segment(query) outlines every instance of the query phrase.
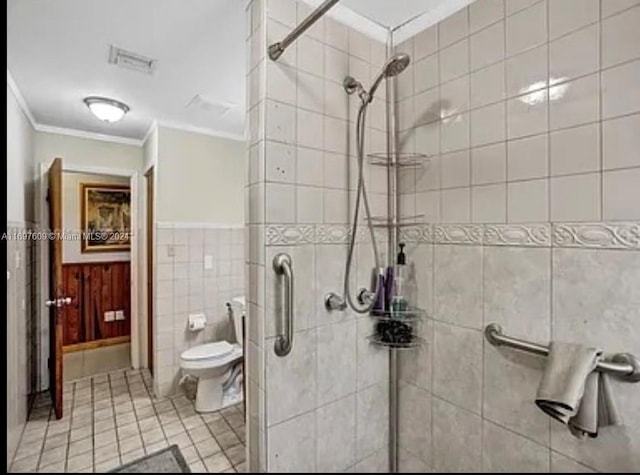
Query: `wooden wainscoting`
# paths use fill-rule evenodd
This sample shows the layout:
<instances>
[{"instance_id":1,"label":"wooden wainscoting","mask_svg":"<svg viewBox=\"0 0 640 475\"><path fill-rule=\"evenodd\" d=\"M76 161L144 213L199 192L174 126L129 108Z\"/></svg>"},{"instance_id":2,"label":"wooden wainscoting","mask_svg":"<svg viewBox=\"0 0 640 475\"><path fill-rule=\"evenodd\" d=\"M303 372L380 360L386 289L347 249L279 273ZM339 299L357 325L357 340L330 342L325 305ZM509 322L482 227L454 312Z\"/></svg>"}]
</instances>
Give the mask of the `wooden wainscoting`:
<instances>
[{"instance_id":1,"label":"wooden wainscoting","mask_svg":"<svg viewBox=\"0 0 640 475\"><path fill-rule=\"evenodd\" d=\"M102 341L106 344L113 344L122 343L125 337L130 337L131 316L130 292L130 262L126 261L119 262L77 263L63 264L63 277L64 295L72 298L72 305L65 306L63 311L64 333L63 343L64 347L71 346L70 350L84 348L84 344L91 346L91 342ZM105 312L122 310L124 314L124 320L105 321Z\"/></svg>"}]
</instances>

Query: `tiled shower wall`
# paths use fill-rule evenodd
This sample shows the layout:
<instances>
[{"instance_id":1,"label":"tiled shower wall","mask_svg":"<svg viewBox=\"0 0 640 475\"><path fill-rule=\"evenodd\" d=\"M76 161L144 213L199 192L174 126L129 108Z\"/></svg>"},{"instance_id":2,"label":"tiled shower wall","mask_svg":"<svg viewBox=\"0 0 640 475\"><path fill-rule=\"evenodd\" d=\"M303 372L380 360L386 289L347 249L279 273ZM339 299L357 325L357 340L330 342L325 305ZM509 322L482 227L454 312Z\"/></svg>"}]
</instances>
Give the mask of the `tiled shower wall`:
<instances>
[{"instance_id":1,"label":"tiled shower wall","mask_svg":"<svg viewBox=\"0 0 640 475\"><path fill-rule=\"evenodd\" d=\"M366 338L372 331L372 321L348 311L329 313L323 307L323 296L330 291L341 293L347 247L348 226L355 189L355 125L357 98L349 98L340 84L349 73L367 85L386 59L386 47L325 16L294 43L276 63L266 57L267 45L282 39L310 11L304 3L291 0L254 0L248 8L248 63L249 170L247 197L249 332L249 468L253 471L387 471L388 412L387 351L370 346ZM281 309L282 285L272 269L272 258L281 251L292 256L295 285L294 335L292 352L286 357L276 357L273 348ZM367 131L370 152L386 150L385 97L383 90L370 109ZM386 213L386 170L366 168L373 211L377 216ZM352 291L370 283L373 258L366 241L358 247Z\"/></svg>"},{"instance_id":2,"label":"tiled shower wall","mask_svg":"<svg viewBox=\"0 0 640 475\"><path fill-rule=\"evenodd\" d=\"M193 346L220 340L234 341L232 324L227 314L226 303L235 297L244 295L244 232L242 228L186 228L169 224L156 227L155 271L154 370L154 389L159 396L165 396L180 391L178 384L181 378L180 353ZM188 314L203 313L207 316L207 324L203 330L196 332L188 331ZM212 265L210 269L205 269L205 256L211 256Z\"/></svg>"},{"instance_id":3,"label":"tiled shower wall","mask_svg":"<svg viewBox=\"0 0 640 475\"><path fill-rule=\"evenodd\" d=\"M401 355L400 439L402 471L640 471L640 399L637 385L615 381L614 391L625 426L602 429L597 439L578 441L565 428L542 413L533 402L545 360L506 349L497 350L484 339L482 329L491 322L498 322L509 335L546 344L550 339L592 344L608 352L640 353L640 43L640 2L616 0L505 1L480 0L399 46L413 56L413 66L397 79L401 150L430 155L429 165L422 170L405 172L402 177L402 214L423 213L422 224L403 230L418 273L421 303L432 317L423 325L424 346L418 351Z\"/></svg>"},{"instance_id":4,"label":"tiled shower wall","mask_svg":"<svg viewBox=\"0 0 640 475\"><path fill-rule=\"evenodd\" d=\"M38 391L39 384L37 380L39 361L39 333L35 302L38 297L38 287L35 280L35 241L25 238L27 230L34 229L33 224L7 222L7 269L8 273L7 288L7 356L19 355L17 360L11 359L7 360L7 379L10 383L7 402L7 419L8 455L10 459L17 445L28 410L30 402L29 396ZM17 345L18 351L10 350ZM22 240L15 237L22 234Z\"/></svg>"}]
</instances>

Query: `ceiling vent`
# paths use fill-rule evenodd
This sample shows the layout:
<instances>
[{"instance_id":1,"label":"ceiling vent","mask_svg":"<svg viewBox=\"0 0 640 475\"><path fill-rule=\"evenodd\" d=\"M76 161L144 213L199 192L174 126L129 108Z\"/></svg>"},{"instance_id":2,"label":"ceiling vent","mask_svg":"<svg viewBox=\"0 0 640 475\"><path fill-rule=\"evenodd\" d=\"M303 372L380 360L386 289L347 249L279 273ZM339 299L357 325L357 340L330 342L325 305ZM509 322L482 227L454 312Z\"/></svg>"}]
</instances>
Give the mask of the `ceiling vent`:
<instances>
[{"instance_id":1,"label":"ceiling vent","mask_svg":"<svg viewBox=\"0 0 640 475\"><path fill-rule=\"evenodd\" d=\"M137 71L149 74L151 74L155 71L157 64L157 60L129 51L110 45L109 59L109 63L113 64L120 67Z\"/></svg>"},{"instance_id":2,"label":"ceiling vent","mask_svg":"<svg viewBox=\"0 0 640 475\"><path fill-rule=\"evenodd\" d=\"M194 110L211 114L219 116L223 116L233 108L236 105L228 103L211 101L204 98L200 95L196 94L186 106L187 109Z\"/></svg>"}]
</instances>

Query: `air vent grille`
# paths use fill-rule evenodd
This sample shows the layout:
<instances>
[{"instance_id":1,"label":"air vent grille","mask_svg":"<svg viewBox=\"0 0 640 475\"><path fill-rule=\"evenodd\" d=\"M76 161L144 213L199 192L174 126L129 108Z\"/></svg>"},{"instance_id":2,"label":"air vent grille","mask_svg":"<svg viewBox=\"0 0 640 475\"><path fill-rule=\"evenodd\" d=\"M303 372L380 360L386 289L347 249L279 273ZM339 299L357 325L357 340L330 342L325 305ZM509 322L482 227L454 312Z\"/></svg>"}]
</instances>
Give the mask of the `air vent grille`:
<instances>
[{"instance_id":1,"label":"air vent grille","mask_svg":"<svg viewBox=\"0 0 640 475\"><path fill-rule=\"evenodd\" d=\"M234 104L227 103L223 102L213 101L206 99L199 94L196 94L190 101L186 106L187 109L194 110L220 116L222 116L229 112L231 109L235 107Z\"/></svg>"},{"instance_id":2,"label":"air vent grille","mask_svg":"<svg viewBox=\"0 0 640 475\"><path fill-rule=\"evenodd\" d=\"M152 75L157 66L157 60L129 51L117 47L113 45L110 45L109 59L109 63L113 64L120 67L137 71Z\"/></svg>"}]
</instances>

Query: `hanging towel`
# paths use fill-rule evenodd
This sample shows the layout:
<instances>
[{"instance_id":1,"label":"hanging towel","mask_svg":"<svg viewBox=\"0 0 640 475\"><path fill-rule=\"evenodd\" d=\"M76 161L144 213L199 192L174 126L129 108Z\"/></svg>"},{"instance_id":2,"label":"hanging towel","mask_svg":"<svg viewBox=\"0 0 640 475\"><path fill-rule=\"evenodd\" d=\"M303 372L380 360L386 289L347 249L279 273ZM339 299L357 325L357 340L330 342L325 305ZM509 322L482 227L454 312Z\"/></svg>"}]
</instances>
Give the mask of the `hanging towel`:
<instances>
[{"instance_id":1,"label":"hanging towel","mask_svg":"<svg viewBox=\"0 0 640 475\"><path fill-rule=\"evenodd\" d=\"M596 437L599 427L620 424L620 419L613 399L608 376L594 370L603 351L581 345L569 343L552 342L546 366L538 390L535 402L541 410L568 426L573 435L580 438L587 436Z\"/></svg>"},{"instance_id":2,"label":"hanging towel","mask_svg":"<svg viewBox=\"0 0 640 475\"><path fill-rule=\"evenodd\" d=\"M593 371L588 377L586 382L584 394L577 414L569 420L568 425L571 432L575 437L582 438L588 436L593 438L597 437L599 428L607 426L621 425L621 419L619 414L612 394L610 380L609 376L604 373Z\"/></svg>"}]
</instances>

